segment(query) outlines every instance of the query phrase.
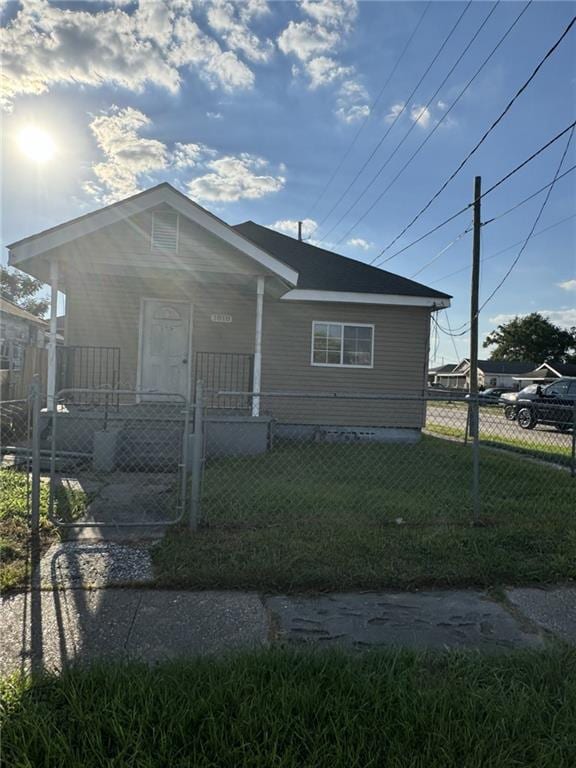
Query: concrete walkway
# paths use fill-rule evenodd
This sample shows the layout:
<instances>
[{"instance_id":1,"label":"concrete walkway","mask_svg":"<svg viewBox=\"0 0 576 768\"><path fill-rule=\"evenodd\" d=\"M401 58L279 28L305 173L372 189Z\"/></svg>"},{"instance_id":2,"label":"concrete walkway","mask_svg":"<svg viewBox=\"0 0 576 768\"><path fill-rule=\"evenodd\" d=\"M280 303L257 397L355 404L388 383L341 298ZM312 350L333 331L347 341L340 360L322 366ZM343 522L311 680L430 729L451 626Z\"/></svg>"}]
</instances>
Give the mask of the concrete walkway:
<instances>
[{"instance_id":1,"label":"concrete walkway","mask_svg":"<svg viewBox=\"0 0 576 768\"><path fill-rule=\"evenodd\" d=\"M342 647L354 651L384 647L474 649L486 652L501 652L521 648L542 648L555 637L576 644L576 587L570 586L549 589L514 589L507 591L507 600L499 602L478 590L358 593L311 596L261 596L256 593L205 591L201 592L167 591L148 589L94 589L34 590L3 599L0 609L0 674L20 670L59 669L70 663L116 658L137 658L153 663L168 659L264 647L272 643L311 647Z\"/></svg>"}]
</instances>

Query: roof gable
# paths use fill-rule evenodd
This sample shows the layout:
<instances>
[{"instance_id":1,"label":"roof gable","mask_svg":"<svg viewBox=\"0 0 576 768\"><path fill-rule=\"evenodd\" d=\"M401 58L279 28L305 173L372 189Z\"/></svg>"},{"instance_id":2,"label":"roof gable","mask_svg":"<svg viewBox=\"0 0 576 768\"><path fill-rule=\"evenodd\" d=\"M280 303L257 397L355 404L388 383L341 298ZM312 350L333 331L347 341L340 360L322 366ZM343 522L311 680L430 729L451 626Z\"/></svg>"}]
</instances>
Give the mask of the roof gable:
<instances>
[{"instance_id":1,"label":"roof gable","mask_svg":"<svg viewBox=\"0 0 576 768\"><path fill-rule=\"evenodd\" d=\"M164 183L119 202L82 216L13 243L8 246L10 253L10 263L15 266L85 235L90 234L110 225L124 220L140 212L166 204L181 214L229 244L262 266L268 269L290 285L296 285L298 278L297 271L277 258L214 215L195 203L168 183Z\"/></svg>"}]
</instances>

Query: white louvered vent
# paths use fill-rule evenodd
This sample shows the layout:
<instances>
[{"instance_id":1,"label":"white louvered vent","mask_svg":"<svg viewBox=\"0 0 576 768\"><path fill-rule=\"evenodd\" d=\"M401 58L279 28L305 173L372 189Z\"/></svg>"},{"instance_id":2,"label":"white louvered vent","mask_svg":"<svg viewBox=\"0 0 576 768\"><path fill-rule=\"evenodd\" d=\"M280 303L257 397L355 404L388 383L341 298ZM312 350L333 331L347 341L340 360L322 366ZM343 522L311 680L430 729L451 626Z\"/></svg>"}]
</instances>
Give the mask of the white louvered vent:
<instances>
[{"instance_id":1,"label":"white louvered vent","mask_svg":"<svg viewBox=\"0 0 576 768\"><path fill-rule=\"evenodd\" d=\"M177 251L178 247L178 214L166 211L158 211L153 213L152 226L151 246L153 250L173 251Z\"/></svg>"}]
</instances>

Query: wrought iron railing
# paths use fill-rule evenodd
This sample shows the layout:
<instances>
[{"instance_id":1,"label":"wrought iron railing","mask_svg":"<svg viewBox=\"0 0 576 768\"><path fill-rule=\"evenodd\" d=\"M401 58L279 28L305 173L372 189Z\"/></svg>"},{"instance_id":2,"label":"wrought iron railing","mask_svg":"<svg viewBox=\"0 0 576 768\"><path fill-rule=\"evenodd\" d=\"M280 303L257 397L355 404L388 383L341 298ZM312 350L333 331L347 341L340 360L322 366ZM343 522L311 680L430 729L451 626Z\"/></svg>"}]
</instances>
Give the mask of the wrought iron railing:
<instances>
[{"instance_id":1,"label":"wrought iron railing","mask_svg":"<svg viewBox=\"0 0 576 768\"><path fill-rule=\"evenodd\" d=\"M222 390L242 392L248 392L252 390L253 380L254 355L245 353L200 352L195 353L194 364L194 381L202 380L206 392L205 401L207 408L213 408L239 410L248 410L251 406L251 398L247 396L233 396L217 397L216 393Z\"/></svg>"},{"instance_id":2,"label":"wrought iron railing","mask_svg":"<svg viewBox=\"0 0 576 768\"><path fill-rule=\"evenodd\" d=\"M78 390L73 397L73 402L77 404L105 404L112 405L117 404L118 397L113 393L119 389L120 379L120 348L116 347L84 346L59 346L57 350L57 366L58 370L57 389ZM80 390L88 390L85 394Z\"/></svg>"}]
</instances>

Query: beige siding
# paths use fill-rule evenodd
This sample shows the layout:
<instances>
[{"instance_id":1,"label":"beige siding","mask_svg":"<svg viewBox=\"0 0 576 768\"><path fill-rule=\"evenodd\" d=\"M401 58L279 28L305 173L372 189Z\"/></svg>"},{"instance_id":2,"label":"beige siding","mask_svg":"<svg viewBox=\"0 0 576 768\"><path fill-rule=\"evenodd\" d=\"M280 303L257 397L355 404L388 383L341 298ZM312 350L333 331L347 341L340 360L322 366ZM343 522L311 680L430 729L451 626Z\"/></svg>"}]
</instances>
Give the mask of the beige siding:
<instances>
[{"instance_id":1,"label":"beige siding","mask_svg":"<svg viewBox=\"0 0 576 768\"><path fill-rule=\"evenodd\" d=\"M426 308L271 301L266 301L264 313L262 391L295 391L311 393L388 394L421 394L426 382L429 326L429 312ZM359 426L421 427L423 417L422 403L413 401L379 401L266 398L263 407L284 422L332 424ZM313 320L374 324L374 367L370 369L335 367L317 367L311 365L312 324Z\"/></svg>"},{"instance_id":2,"label":"beige siding","mask_svg":"<svg viewBox=\"0 0 576 768\"><path fill-rule=\"evenodd\" d=\"M179 239L177 252L152 249L151 244L152 218L154 210L171 210L167 205L141 213L75 240L47 254L58 258L63 266L64 280L67 272L88 271L94 274L108 273L129 275L137 267L161 267L166 270L177 270L188 269L229 274L251 274L262 273L263 269L241 253L187 218L179 215Z\"/></svg>"},{"instance_id":3,"label":"beige siding","mask_svg":"<svg viewBox=\"0 0 576 768\"><path fill-rule=\"evenodd\" d=\"M77 276L70 285L67 297L68 334L67 345L110 346L120 347L121 353L121 385L133 389L137 383L140 307L142 298L161 298L185 300L192 302L193 353L199 351L252 353L254 349L255 303L256 287L248 285L238 288L167 278L146 280L124 277L97 277L90 275L88 280ZM209 317L214 313L232 314L233 323L213 323Z\"/></svg>"}]
</instances>

